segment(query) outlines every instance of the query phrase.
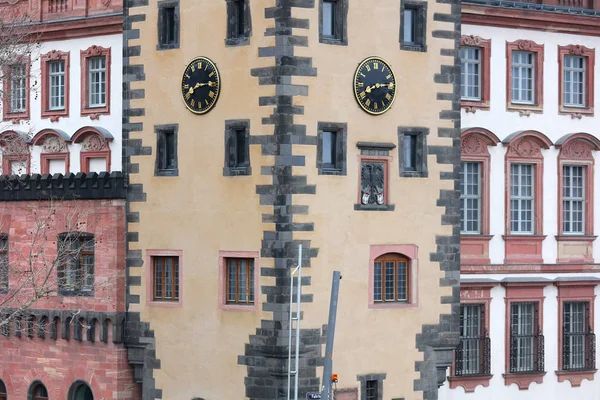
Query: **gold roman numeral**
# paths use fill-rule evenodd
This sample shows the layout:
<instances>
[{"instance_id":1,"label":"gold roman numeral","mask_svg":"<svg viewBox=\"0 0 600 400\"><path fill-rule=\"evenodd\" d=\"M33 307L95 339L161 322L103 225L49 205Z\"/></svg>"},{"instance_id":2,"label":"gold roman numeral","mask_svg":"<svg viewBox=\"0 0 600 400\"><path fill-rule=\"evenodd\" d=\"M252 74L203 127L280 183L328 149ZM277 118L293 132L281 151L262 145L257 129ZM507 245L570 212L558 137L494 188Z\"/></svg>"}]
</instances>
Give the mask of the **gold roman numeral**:
<instances>
[{"instance_id":1,"label":"gold roman numeral","mask_svg":"<svg viewBox=\"0 0 600 400\"><path fill-rule=\"evenodd\" d=\"M392 74L388 74L386 77L386 79L391 79L392 78Z\"/></svg>"},{"instance_id":2,"label":"gold roman numeral","mask_svg":"<svg viewBox=\"0 0 600 400\"><path fill-rule=\"evenodd\" d=\"M193 100L192 98L190 103L192 107L195 107L195 103L196 105L194 98Z\"/></svg>"},{"instance_id":3,"label":"gold roman numeral","mask_svg":"<svg viewBox=\"0 0 600 400\"><path fill-rule=\"evenodd\" d=\"M369 100L368 98L365 102L365 104L368 108L370 106L371 102L370 98Z\"/></svg>"},{"instance_id":4,"label":"gold roman numeral","mask_svg":"<svg viewBox=\"0 0 600 400\"><path fill-rule=\"evenodd\" d=\"M209 77L211 77L215 75L215 73L213 70L209 75Z\"/></svg>"},{"instance_id":5,"label":"gold roman numeral","mask_svg":"<svg viewBox=\"0 0 600 400\"><path fill-rule=\"evenodd\" d=\"M378 104L376 101L374 104L374 109L377 110L378 108Z\"/></svg>"},{"instance_id":6,"label":"gold roman numeral","mask_svg":"<svg viewBox=\"0 0 600 400\"><path fill-rule=\"evenodd\" d=\"M209 102L206 98L205 101L205 102L208 107L210 103Z\"/></svg>"},{"instance_id":7,"label":"gold roman numeral","mask_svg":"<svg viewBox=\"0 0 600 400\"><path fill-rule=\"evenodd\" d=\"M202 61L198 62L197 66L198 70L202 69L202 62L200 62Z\"/></svg>"},{"instance_id":8,"label":"gold roman numeral","mask_svg":"<svg viewBox=\"0 0 600 400\"><path fill-rule=\"evenodd\" d=\"M382 68L382 72L384 72L386 68L385 64Z\"/></svg>"},{"instance_id":9,"label":"gold roman numeral","mask_svg":"<svg viewBox=\"0 0 600 400\"><path fill-rule=\"evenodd\" d=\"M358 82L357 85L359 87L364 87L364 83L362 82Z\"/></svg>"},{"instance_id":10,"label":"gold roman numeral","mask_svg":"<svg viewBox=\"0 0 600 400\"><path fill-rule=\"evenodd\" d=\"M185 94L186 101L187 100L189 100L191 96L191 95L189 92Z\"/></svg>"},{"instance_id":11,"label":"gold roman numeral","mask_svg":"<svg viewBox=\"0 0 600 400\"><path fill-rule=\"evenodd\" d=\"M391 101L392 97L388 92L385 96L385 98L389 101Z\"/></svg>"},{"instance_id":12,"label":"gold roman numeral","mask_svg":"<svg viewBox=\"0 0 600 400\"><path fill-rule=\"evenodd\" d=\"M361 76L367 78L365 77L367 76L362 73L360 73Z\"/></svg>"},{"instance_id":13,"label":"gold roman numeral","mask_svg":"<svg viewBox=\"0 0 600 400\"><path fill-rule=\"evenodd\" d=\"M187 74L184 75L189 79L190 79L190 76Z\"/></svg>"},{"instance_id":14,"label":"gold roman numeral","mask_svg":"<svg viewBox=\"0 0 600 400\"><path fill-rule=\"evenodd\" d=\"M359 97L362 99L365 99L366 98L366 94L363 90L363 92L359 93Z\"/></svg>"},{"instance_id":15,"label":"gold roman numeral","mask_svg":"<svg viewBox=\"0 0 600 400\"><path fill-rule=\"evenodd\" d=\"M373 67L375 70L378 70L379 64L376 62L374 62Z\"/></svg>"},{"instance_id":16,"label":"gold roman numeral","mask_svg":"<svg viewBox=\"0 0 600 400\"><path fill-rule=\"evenodd\" d=\"M189 89L189 84L184 84L183 87L183 89Z\"/></svg>"},{"instance_id":17,"label":"gold roman numeral","mask_svg":"<svg viewBox=\"0 0 600 400\"><path fill-rule=\"evenodd\" d=\"M366 65L365 67L369 73L371 70L371 69L369 65Z\"/></svg>"},{"instance_id":18,"label":"gold roman numeral","mask_svg":"<svg viewBox=\"0 0 600 400\"><path fill-rule=\"evenodd\" d=\"M196 66L192 65L190 67L192 73L195 72L195 67Z\"/></svg>"},{"instance_id":19,"label":"gold roman numeral","mask_svg":"<svg viewBox=\"0 0 600 400\"><path fill-rule=\"evenodd\" d=\"M210 91L208 94L208 96L212 99L214 98L215 94L213 91Z\"/></svg>"}]
</instances>

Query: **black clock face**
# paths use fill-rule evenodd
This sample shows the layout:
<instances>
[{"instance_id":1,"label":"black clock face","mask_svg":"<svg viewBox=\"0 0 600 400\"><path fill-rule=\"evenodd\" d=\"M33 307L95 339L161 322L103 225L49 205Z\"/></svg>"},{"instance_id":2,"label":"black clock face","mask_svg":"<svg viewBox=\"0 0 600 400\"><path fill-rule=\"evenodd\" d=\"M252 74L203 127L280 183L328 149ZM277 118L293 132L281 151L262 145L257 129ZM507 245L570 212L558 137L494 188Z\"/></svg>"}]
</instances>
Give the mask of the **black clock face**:
<instances>
[{"instance_id":1,"label":"black clock face","mask_svg":"<svg viewBox=\"0 0 600 400\"><path fill-rule=\"evenodd\" d=\"M205 57L197 57L188 65L183 75L182 82L182 97L187 108L192 112L198 114L203 114L211 110L216 103L220 92L220 76L217 67L212 61Z\"/></svg>"},{"instance_id":2,"label":"black clock face","mask_svg":"<svg viewBox=\"0 0 600 400\"><path fill-rule=\"evenodd\" d=\"M377 115L386 112L392 105L395 99L396 93L396 82L394 74L388 63L380 58L374 57L370 57L361 62L356 71L354 81L354 86L355 96L362 109L371 114Z\"/></svg>"}]
</instances>

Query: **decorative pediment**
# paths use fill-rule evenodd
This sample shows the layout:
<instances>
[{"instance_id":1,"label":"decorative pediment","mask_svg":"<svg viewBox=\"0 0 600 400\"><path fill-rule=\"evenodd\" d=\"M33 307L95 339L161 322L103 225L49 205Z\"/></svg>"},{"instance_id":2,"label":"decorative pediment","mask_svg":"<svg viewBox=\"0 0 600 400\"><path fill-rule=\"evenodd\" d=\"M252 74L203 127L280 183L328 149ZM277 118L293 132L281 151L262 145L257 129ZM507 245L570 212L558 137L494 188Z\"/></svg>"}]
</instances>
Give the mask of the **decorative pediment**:
<instances>
[{"instance_id":1,"label":"decorative pediment","mask_svg":"<svg viewBox=\"0 0 600 400\"><path fill-rule=\"evenodd\" d=\"M107 148L107 144L105 139L99 135L94 133L90 133L82 142L82 151L101 151Z\"/></svg>"},{"instance_id":2,"label":"decorative pediment","mask_svg":"<svg viewBox=\"0 0 600 400\"><path fill-rule=\"evenodd\" d=\"M10 131L0 134L0 149L4 154L8 155L12 155L29 154L29 150L28 145L26 141L23 136L13 131Z\"/></svg>"},{"instance_id":3,"label":"decorative pediment","mask_svg":"<svg viewBox=\"0 0 600 400\"><path fill-rule=\"evenodd\" d=\"M524 137L526 138L519 139L514 143L511 144L509 150L509 155L512 155L527 158L541 158L541 145L534 139L530 137Z\"/></svg>"}]
</instances>

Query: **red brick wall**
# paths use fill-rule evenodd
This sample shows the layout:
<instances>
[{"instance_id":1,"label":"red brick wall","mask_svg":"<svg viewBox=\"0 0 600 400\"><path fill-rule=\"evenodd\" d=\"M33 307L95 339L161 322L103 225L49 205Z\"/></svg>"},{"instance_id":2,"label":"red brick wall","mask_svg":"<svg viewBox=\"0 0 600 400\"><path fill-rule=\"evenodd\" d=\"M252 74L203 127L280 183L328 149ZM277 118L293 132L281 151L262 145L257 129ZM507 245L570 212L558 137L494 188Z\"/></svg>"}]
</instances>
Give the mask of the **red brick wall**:
<instances>
[{"instance_id":1,"label":"red brick wall","mask_svg":"<svg viewBox=\"0 0 600 400\"><path fill-rule=\"evenodd\" d=\"M57 235L69 230L69 227L76 227L78 231L95 234L95 297L60 297L55 293L32 304L30 308L47 309L78 309L101 312L121 312L125 310L125 200L86 200L85 201L43 202L8 202L0 203L0 233L8 234L9 240L10 285L13 289L20 281L18 268L28 268L30 251L39 249L36 263L32 263L37 270L36 276L41 278L46 275L57 252ZM31 290L25 289L18 292L19 301L26 301L33 298ZM47 228L37 231L43 234L37 234L38 239L33 239L36 233L36 225L43 221L47 223ZM54 268L49 275L55 285L58 277ZM9 288L9 294L0 295L0 305L11 293ZM13 302L2 305L8 308L13 307Z\"/></svg>"},{"instance_id":2,"label":"red brick wall","mask_svg":"<svg viewBox=\"0 0 600 400\"><path fill-rule=\"evenodd\" d=\"M88 383L96 400L141 400L141 385L135 383L133 377L133 369L127 362L127 351L124 346L111 343L79 341L72 340L28 338L0 337L0 377L6 384L9 399L26 400L28 390L32 382L39 380L46 386L50 399L67 399L67 394L71 384L77 380L82 380Z\"/></svg>"}]
</instances>

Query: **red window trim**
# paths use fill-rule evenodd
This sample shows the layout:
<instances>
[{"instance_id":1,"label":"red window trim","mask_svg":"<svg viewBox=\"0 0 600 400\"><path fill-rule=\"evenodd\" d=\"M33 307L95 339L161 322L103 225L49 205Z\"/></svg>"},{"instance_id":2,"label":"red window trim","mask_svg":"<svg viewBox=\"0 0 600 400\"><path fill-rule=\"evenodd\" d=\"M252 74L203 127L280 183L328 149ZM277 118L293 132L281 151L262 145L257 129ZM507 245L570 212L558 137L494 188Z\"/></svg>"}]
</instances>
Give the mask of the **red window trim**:
<instances>
[{"instance_id":1,"label":"red window trim","mask_svg":"<svg viewBox=\"0 0 600 400\"><path fill-rule=\"evenodd\" d=\"M489 264L489 241L494 237L490 234L490 156L488 146L496 146L500 141L496 135L487 129L481 128L471 128L461 132L461 162L477 162L481 164L481 199L480 234L461 234L461 263L470 264Z\"/></svg>"},{"instance_id":2,"label":"red window trim","mask_svg":"<svg viewBox=\"0 0 600 400\"><path fill-rule=\"evenodd\" d=\"M389 172L390 170L389 165L393 157L389 156L358 155L358 175L357 198L357 205L363 206L361 199L361 171L363 162L383 162L384 166L384 206L391 205L391 198L389 188Z\"/></svg>"},{"instance_id":3,"label":"red window trim","mask_svg":"<svg viewBox=\"0 0 600 400\"><path fill-rule=\"evenodd\" d=\"M91 120L98 119L100 115L110 114L110 101L111 81L110 77L111 67L111 48L106 48L94 45L85 50L81 51L81 65L80 63L81 71L81 116L90 116ZM94 57L99 57L103 55L106 59L106 105L102 107L89 107L89 85L88 78L89 74L88 59Z\"/></svg>"},{"instance_id":4,"label":"red window trim","mask_svg":"<svg viewBox=\"0 0 600 400\"><path fill-rule=\"evenodd\" d=\"M506 42L507 77L506 86L506 98L507 110L518 112L522 116L528 116L532 113L543 113L543 84L544 50L544 45L536 43L530 40L518 40L514 42ZM512 51L521 51L532 52L535 56L535 71L534 104L530 105L524 104L516 104L512 103Z\"/></svg>"},{"instance_id":5,"label":"red window trim","mask_svg":"<svg viewBox=\"0 0 600 400\"><path fill-rule=\"evenodd\" d=\"M53 50L41 56L41 70L42 74L41 78L42 82L41 87L41 97L42 103L41 118L49 118L53 122L57 122L60 117L68 117L69 113L69 97L70 75L70 52L64 52L56 50ZM49 70L50 62L64 60L65 68L65 108L62 110L50 110L50 92L49 88L50 82L50 77Z\"/></svg>"},{"instance_id":6,"label":"red window trim","mask_svg":"<svg viewBox=\"0 0 600 400\"><path fill-rule=\"evenodd\" d=\"M91 158L106 158L106 172L110 172L111 158L111 151L109 145L109 143L112 139L105 138L100 131L92 127L85 127L80 129L73 135L72 140L74 144L81 144L80 155L80 172L89 173L89 163Z\"/></svg>"},{"instance_id":7,"label":"red window trim","mask_svg":"<svg viewBox=\"0 0 600 400\"><path fill-rule=\"evenodd\" d=\"M461 107L465 109L466 113L470 112L474 113L478 110L489 110L490 106L490 79L491 57L491 39L483 39L482 37L471 35L462 35L461 40L461 46L475 47L480 49L481 59L481 67L480 71L481 75L481 101L467 100L461 100Z\"/></svg>"},{"instance_id":8,"label":"red window trim","mask_svg":"<svg viewBox=\"0 0 600 400\"><path fill-rule=\"evenodd\" d=\"M368 309L374 309L399 308L411 308L418 307L419 303L418 284L418 246L411 244L403 245L371 245L369 257L369 274L368 278L369 286L369 300ZM401 302L374 302L374 264L376 259L382 256L391 253L399 254L407 258L409 262L407 266L408 270L408 300Z\"/></svg>"},{"instance_id":9,"label":"red window trim","mask_svg":"<svg viewBox=\"0 0 600 400\"><path fill-rule=\"evenodd\" d=\"M577 118L580 119L584 116L594 116L594 91L595 49L590 49L581 45L569 45L567 46L558 46L558 59L559 99L559 114L565 114L570 115L573 119ZM564 81L563 77L564 59L565 55L574 55L586 58L586 82L585 86L586 94L586 107L570 107L564 105Z\"/></svg>"},{"instance_id":10,"label":"red window trim","mask_svg":"<svg viewBox=\"0 0 600 400\"><path fill-rule=\"evenodd\" d=\"M44 129L36 134L32 140L32 145L37 146L42 146L40 157L40 169L42 174L49 174L49 164L50 160L65 160L65 173L70 172L70 155L67 144L61 135L52 129ZM59 149L53 149L59 151L48 152L46 146L46 142L55 138L58 140Z\"/></svg>"},{"instance_id":11,"label":"red window trim","mask_svg":"<svg viewBox=\"0 0 600 400\"><path fill-rule=\"evenodd\" d=\"M30 93L31 88L30 84L31 66L31 60L29 56L22 56L17 59L16 64L20 64L25 65L26 83L26 106L24 112L10 112L10 72L6 71L4 80L3 78L3 90L6 95L3 100L3 108L2 106L3 113L2 117L4 121L9 120L14 123L17 123L21 120L29 120L30 116L30 104L31 100ZM6 67L10 69L10 66Z\"/></svg>"},{"instance_id":12,"label":"red window trim","mask_svg":"<svg viewBox=\"0 0 600 400\"><path fill-rule=\"evenodd\" d=\"M503 375L505 381L505 385L509 386L514 383L518 386L519 390L527 390L532 382L542 384L546 372L520 373L510 373L510 327L511 307L512 303L525 302L538 302L539 327L543 332L543 305L544 297L543 293L544 287L548 284L545 282L504 282L505 292L505 307L506 311L505 322L505 372Z\"/></svg>"},{"instance_id":13,"label":"red window trim","mask_svg":"<svg viewBox=\"0 0 600 400\"><path fill-rule=\"evenodd\" d=\"M593 381L596 370L576 371L563 370L562 361L562 355L563 333L562 329L563 323L563 310L564 302L575 301L589 302L590 315L588 317L592 332L594 332L594 304L595 296L594 291L599 282L589 281L558 281L554 283L557 287L558 291L557 299L558 303L558 322L557 326L558 332L558 356L559 370L555 372L558 378L558 382L563 382L568 379L572 387L579 387L584 379Z\"/></svg>"},{"instance_id":14,"label":"red window trim","mask_svg":"<svg viewBox=\"0 0 600 400\"><path fill-rule=\"evenodd\" d=\"M549 149L553 144L545 135L537 131L530 130L514 133L505 139L504 144L507 148L505 159L505 233L503 237L505 241L505 264L526 263L543 263L542 243L546 236L543 235L543 171L544 163L542 149ZM511 208L510 191L510 172L512 164L534 164L534 211L533 234L512 233L510 227Z\"/></svg>"},{"instance_id":15,"label":"red window trim","mask_svg":"<svg viewBox=\"0 0 600 400\"><path fill-rule=\"evenodd\" d=\"M63 152L61 153L42 153L40 156L41 174L49 174L50 166L50 160L64 160L65 164L65 174L70 172L69 152Z\"/></svg>"},{"instance_id":16,"label":"red window trim","mask_svg":"<svg viewBox=\"0 0 600 400\"><path fill-rule=\"evenodd\" d=\"M183 267L183 250L146 250L146 263L149 267L146 270L146 289L145 293L146 297L146 306L152 306L170 308L177 308L182 307L183 301L184 286ZM154 257L178 257L179 295L177 300L154 300Z\"/></svg>"},{"instance_id":17,"label":"red window trim","mask_svg":"<svg viewBox=\"0 0 600 400\"><path fill-rule=\"evenodd\" d=\"M491 290L495 284L487 283L483 283L469 282L460 284L460 304L481 304L484 308L485 321L483 321L484 327L489 334L490 330ZM472 393L480 385L487 388L493 375L463 376L455 376L455 359L451 366L450 375L448 378L450 390L462 386L466 393Z\"/></svg>"}]
</instances>

